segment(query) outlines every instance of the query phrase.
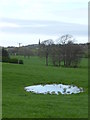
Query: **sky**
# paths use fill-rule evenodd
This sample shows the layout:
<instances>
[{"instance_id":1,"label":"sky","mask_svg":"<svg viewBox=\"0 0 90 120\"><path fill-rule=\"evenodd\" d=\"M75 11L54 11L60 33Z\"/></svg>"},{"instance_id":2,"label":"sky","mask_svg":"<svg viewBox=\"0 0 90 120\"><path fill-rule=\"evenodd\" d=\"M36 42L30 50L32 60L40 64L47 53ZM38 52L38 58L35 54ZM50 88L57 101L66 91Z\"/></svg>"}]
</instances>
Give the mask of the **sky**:
<instances>
[{"instance_id":1,"label":"sky","mask_svg":"<svg viewBox=\"0 0 90 120\"><path fill-rule=\"evenodd\" d=\"M74 38L76 43L87 43L88 41L88 0L0 0L0 46L6 46L4 47L11 46L18 46L20 42L22 45L37 44L38 44L39 40L39 38L41 42L48 39L53 39L51 40L55 41L63 35L68 34L72 35Z\"/></svg>"}]
</instances>

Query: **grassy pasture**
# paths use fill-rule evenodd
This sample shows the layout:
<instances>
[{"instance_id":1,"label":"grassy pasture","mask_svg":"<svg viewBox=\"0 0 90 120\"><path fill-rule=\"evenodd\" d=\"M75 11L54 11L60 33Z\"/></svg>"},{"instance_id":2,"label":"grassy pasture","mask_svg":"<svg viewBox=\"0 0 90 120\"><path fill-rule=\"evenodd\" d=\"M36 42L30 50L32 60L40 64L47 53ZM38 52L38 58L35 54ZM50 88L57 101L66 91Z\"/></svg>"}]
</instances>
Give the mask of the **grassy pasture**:
<instances>
[{"instance_id":1,"label":"grassy pasture","mask_svg":"<svg viewBox=\"0 0 90 120\"><path fill-rule=\"evenodd\" d=\"M80 68L65 68L49 66L47 68L45 65L45 60L37 57L32 57L28 59L29 58L20 57L24 60L24 64L23 65L11 64L7 63L3 63L3 72L2 70L3 77L2 81L3 87L2 85L3 93L3 118L87 118L88 116L88 61L87 59L83 59L80 65ZM24 89L24 87L36 84L45 84L47 83L58 83L69 84L73 84L79 87L83 87L84 88L84 92L83 93L68 95L52 95L46 94L48 95L29 93L31 92L26 92Z\"/></svg>"}]
</instances>

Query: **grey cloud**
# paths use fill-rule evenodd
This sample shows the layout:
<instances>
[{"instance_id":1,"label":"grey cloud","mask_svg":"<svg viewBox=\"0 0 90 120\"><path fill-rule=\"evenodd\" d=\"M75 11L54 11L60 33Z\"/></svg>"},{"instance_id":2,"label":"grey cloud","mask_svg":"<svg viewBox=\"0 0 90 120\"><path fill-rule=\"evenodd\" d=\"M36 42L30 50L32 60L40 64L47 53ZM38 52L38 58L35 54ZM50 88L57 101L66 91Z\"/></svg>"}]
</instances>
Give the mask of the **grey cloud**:
<instances>
[{"instance_id":1,"label":"grey cloud","mask_svg":"<svg viewBox=\"0 0 90 120\"><path fill-rule=\"evenodd\" d=\"M25 34L34 34L32 33L37 34L53 35L66 34L69 34L81 36L88 36L88 26L86 25L77 24L71 23L67 23L55 21L51 20L53 21L43 21L39 20L41 21L37 20L24 20L12 19L2 18L2 20L3 22L14 23L21 26L22 27L16 27L18 28L12 27L2 27L2 32L10 33ZM42 28L41 26L40 28L39 26L37 27L36 28L35 25L38 25L38 24L42 25ZM31 26L30 28L30 25L33 25L34 25L34 26L35 27ZM45 26L44 27L43 25L47 25ZM26 24L26 28L25 26Z\"/></svg>"}]
</instances>

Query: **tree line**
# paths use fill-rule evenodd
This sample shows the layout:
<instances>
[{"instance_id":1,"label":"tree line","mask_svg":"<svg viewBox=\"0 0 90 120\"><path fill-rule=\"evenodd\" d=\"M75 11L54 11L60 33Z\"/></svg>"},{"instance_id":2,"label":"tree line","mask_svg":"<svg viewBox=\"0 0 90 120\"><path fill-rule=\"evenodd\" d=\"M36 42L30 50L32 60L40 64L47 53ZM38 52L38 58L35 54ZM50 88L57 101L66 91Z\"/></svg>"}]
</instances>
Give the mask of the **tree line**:
<instances>
[{"instance_id":1,"label":"tree line","mask_svg":"<svg viewBox=\"0 0 90 120\"><path fill-rule=\"evenodd\" d=\"M74 39L72 35L67 34L62 36L56 40L56 44L52 39L45 40L40 43L40 41L40 39L38 44L36 44L26 46L14 47L10 47L6 48L10 56L13 55L17 55L24 56L26 58L30 58L30 56L38 56L42 58L43 57L44 57L46 62L46 66L50 65L49 64L49 62L50 60L53 65L53 66L57 66L72 67L78 67L79 64L82 58L83 57L87 57L87 59L90 55L89 56L90 51L89 53L90 44L89 43L83 44L76 44L74 43Z\"/></svg>"},{"instance_id":2,"label":"tree line","mask_svg":"<svg viewBox=\"0 0 90 120\"><path fill-rule=\"evenodd\" d=\"M84 52L81 45L79 44L74 44L74 40L72 36L67 34L68 35L64 35L60 37L62 38L58 39L58 43L56 44L55 45L52 39L46 40L40 43L39 46L39 51L38 49L39 53L38 51L39 54L37 54L41 57L45 57L46 61L46 66L48 66L48 60L51 59L53 65L56 66L61 66L63 65L65 67L78 67L78 63L79 64L81 59L83 56Z\"/></svg>"}]
</instances>

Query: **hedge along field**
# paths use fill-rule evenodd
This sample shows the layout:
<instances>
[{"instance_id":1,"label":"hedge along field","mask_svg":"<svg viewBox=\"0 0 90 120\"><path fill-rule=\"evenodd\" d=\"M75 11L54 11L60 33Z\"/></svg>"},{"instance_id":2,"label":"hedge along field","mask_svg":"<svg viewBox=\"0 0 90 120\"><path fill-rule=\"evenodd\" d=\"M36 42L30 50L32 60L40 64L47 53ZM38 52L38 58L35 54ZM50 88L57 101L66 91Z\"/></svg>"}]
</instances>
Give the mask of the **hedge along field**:
<instances>
[{"instance_id":1,"label":"hedge along field","mask_svg":"<svg viewBox=\"0 0 90 120\"><path fill-rule=\"evenodd\" d=\"M79 68L66 68L49 66L45 66L45 60L37 57L32 57L28 59L29 58L20 57L24 60L24 64L22 65L6 63L3 63L3 82L2 80L3 86L3 103L2 108L3 106L3 118L87 118L88 116L88 61L87 59L83 59L81 63ZM29 93L31 92L26 92L24 89L24 87L37 84L45 84L48 83L54 83L73 84L79 87L83 87L84 88L84 92L83 93L68 95L54 95L46 94L48 95Z\"/></svg>"}]
</instances>

